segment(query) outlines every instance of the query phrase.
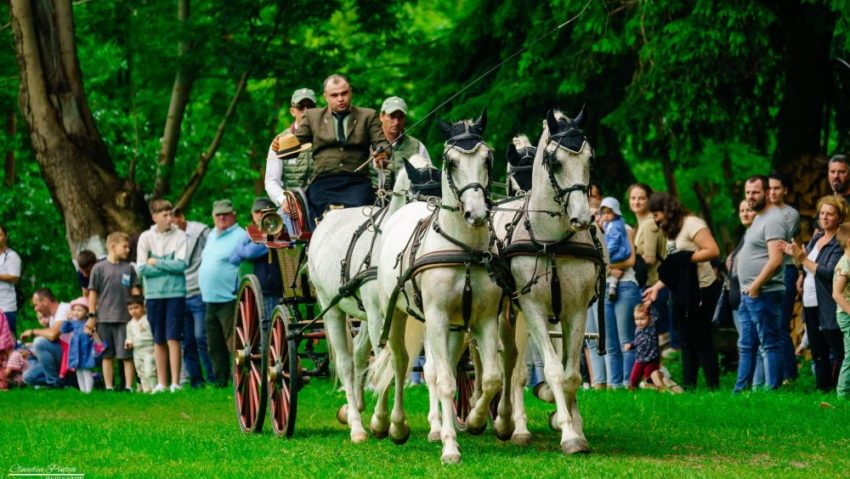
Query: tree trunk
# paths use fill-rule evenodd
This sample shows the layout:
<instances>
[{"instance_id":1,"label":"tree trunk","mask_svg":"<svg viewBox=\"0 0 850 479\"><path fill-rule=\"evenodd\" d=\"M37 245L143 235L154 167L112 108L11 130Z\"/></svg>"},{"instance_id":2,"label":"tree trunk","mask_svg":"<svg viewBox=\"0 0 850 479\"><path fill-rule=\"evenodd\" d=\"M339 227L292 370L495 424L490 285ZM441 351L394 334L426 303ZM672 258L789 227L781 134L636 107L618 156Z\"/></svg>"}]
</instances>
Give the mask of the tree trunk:
<instances>
[{"instance_id":1,"label":"tree trunk","mask_svg":"<svg viewBox=\"0 0 850 479\"><path fill-rule=\"evenodd\" d=\"M171 177L185 112L189 99L194 80L191 68L187 64L188 54L191 48L190 42L184 35L178 45L178 64L168 112L162 139L162 146L157 162L157 169L153 193L153 198L160 198L170 193L171 187ZM189 16L190 6L189 0L178 0L178 19L181 26L185 24Z\"/></svg>"},{"instance_id":2,"label":"tree trunk","mask_svg":"<svg viewBox=\"0 0 850 479\"><path fill-rule=\"evenodd\" d=\"M119 178L96 126L84 94L74 37L74 25L70 0L41 1L25 0L11 0L11 18L21 79L19 102L21 111L27 124L35 156L52 197L64 219L68 244L73 254L85 248L104 254L104 238L110 232L119 230L131 234L139 232L145 223L146 210L143 196L136 186Z\"/></svg>"}]
</instances>

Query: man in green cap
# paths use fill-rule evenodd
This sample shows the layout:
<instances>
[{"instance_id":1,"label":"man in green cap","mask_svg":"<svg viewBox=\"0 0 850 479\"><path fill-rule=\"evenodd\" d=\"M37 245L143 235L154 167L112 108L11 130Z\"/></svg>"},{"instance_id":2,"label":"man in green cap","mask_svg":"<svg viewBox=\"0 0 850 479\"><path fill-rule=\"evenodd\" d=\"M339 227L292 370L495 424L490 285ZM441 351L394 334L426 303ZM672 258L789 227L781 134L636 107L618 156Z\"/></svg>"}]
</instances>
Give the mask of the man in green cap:
<instances>
[{"instance_id":1,"label":"man in green cap","mask_svg":"<svg viewBox=\"0 0 850 479\"><path fill-rule=\"evenodd\" d=\"M405 133L408 110L405 100L396 96L391 96L384 100L381 108L380 117L383 132L392 147L392 156L389 164L385 171L386 176L382 187L390 191L393 187L396 172L401 168L404 159L408 159L415 154L420 154L431 164L431 158L424 144L417 139ZM373 187L379 187L379 170L372 165L370 169Z\"/></svg>"},{"instance_id":2,"label":"man in green cap","mask_svg":"<svg viewBox=\"0 0 850 479\"><path fill-rule=\"evenodd\" d=\"M307 110L295 133L301 144L311 143L315 168L315 174L307 190L310 213L313 217L320 217L330 205L353 207L373 204L375 199L365 163L372 161L385 167L391 153L390 147L383 133L378 115L374 110L351 106L352 91L347 79L335 73L324 80L324 97L328 104L327 108Z\"/></svg>"},{"instance_id":3,"label":"man in green cap","mask_svg":"<svg viewBox=\"0 0 850 479\"><path fill-rule=\"evenodd\" d=\"M316 96L312 89L301 88L294 91L291 99L289 112L294 119L293 123L274 138L268 152L264 184L268 195L278 206L285 206L283 199L285 189L292 190L306 188L309 180L313 173L312 152L307 148L282 153L285 158L281 158L278 153L281 149L281 143L287 143L287 139L294 139L294 134L301 122L306 110L316 107Z\"/></svg>"}]
</instances>

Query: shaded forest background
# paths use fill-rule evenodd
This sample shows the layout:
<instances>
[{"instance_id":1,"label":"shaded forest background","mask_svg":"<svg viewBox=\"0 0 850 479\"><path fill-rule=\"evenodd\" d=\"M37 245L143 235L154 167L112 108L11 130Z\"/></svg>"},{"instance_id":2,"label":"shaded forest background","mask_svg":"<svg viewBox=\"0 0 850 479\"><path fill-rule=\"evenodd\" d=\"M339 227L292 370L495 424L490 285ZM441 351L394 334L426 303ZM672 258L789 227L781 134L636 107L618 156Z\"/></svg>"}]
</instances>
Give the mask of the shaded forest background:
<instances>
[{"instance_id":1,"label":"shaded forest background","mask_svg":"<svg viewBox=\"0 0 850 479\"><path fill-rule=\"evenodd\" d=\"M521 48L529 48L439 110L438 115L449 120L470 117L488 107L487 141L497 150L498 171L504 171L504 151L512 134L525 133L537 139L546 110L557 107L574 116L585 104L590 139L597 152L593 173L606 191L626 205L625 190L635 179L678 194L689 208L706 218L722 245L728 247L740 234L735 206L741 197L740 182L751 174L780 170L794 178L790 201L810 216L817 197L827 192L825 158L850 146L850 0L814 1L569 1L470 0L279 2L244 0L213 2L134 0L11 0L0 5L0 142L4 156L0 217L24 263L24 292L49 284L66 300L77 294L71 252L96 243L115 228L137 233L149 224L144 201L161 196L185 206L189 218L209 223L210 204L217 198L232 198L245 224L253 196L263 193L261 177L266 150L273 135L289 124L288 103L292 90L306 86L320 93L322 78L337 71L350 77L356 105L378 109L385 96L401 95L410 105L409 127L469 82ZM432 117L412 131L438 160L442 142ZM539 42L533 41L588 6L580 19Z\"/></svg>"}]
</instances>

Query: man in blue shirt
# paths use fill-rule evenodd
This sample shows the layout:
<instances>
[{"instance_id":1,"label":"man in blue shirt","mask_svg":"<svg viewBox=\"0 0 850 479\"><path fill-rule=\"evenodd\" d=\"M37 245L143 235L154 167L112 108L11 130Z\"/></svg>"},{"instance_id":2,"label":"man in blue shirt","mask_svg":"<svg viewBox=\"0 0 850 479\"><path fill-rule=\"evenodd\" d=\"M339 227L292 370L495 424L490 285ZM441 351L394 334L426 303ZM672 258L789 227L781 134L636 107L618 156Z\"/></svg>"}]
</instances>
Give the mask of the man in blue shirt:
<instances>
[{"instance_id":1,"label":"man in blue shirt","mask_svg":"<svg viewBox=\"0 0 850 479\"><path fill-rule=\"evenodd\" d=\"M210 232L202 254L198 277L202 298L206 306L206 322L208 349L215 375L217 387L226 387L230 376L230 354L233 348L233 338L236 291L238 279L238 265L234 265L229 262L230 255L247 236L246 231L237 224L232 202L226 199L214 202L213 206L214 230Z\"/></svg>"}]
</instances>

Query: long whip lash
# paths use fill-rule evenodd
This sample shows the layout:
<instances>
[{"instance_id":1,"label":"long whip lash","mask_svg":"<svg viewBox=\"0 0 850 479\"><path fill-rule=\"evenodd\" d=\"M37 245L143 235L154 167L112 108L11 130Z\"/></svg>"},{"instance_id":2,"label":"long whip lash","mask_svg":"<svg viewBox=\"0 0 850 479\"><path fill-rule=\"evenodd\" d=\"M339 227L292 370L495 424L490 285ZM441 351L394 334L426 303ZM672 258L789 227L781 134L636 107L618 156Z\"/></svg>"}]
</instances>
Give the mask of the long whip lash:
<instances>
[{"instance_id":1,"label":"long whip lash","mask_svg":"<svg viewBox=\"0 0 850 479\"><path fill-rule=\"evenodd\" d=\"M409 131L413 130L427 119L433 115L440 109L458 96L517 56L526 51L532 46L547 37L551 35L580 18L594 0L589 0L582 9L574 16L550 30L537 37L525 46L516 51L494 66L467 84L461 89L442 102L410 127L405 130L392 144L398 143ZM374 159L374 155L384 151L380 147L364 162L354 170L359 171L370 163Z\"/></svg>"}]
</instances>

